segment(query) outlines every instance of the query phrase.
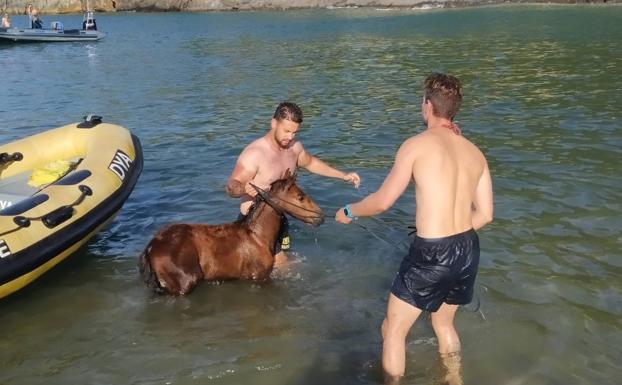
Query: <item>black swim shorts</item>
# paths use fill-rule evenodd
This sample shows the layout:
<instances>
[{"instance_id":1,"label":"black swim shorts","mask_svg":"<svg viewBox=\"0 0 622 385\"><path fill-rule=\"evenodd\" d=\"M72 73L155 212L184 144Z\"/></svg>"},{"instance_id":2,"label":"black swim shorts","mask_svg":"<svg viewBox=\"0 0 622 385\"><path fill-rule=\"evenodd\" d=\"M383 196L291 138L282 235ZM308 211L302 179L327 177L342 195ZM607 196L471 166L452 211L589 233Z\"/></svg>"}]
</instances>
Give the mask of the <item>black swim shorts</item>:
<instances>
[{"instance_id":1,"label":"black swim shorts","mask_svg":"<svg viewBox=\"0 0 622 385\"><path fill-rule=\"evenodd\" d=\"M479 240L475 231L472 229L465 232L442 238L427 238L415 237L408 254L403 260L399 271L394 280L391 291L395 296L416 307L423 310L433 312L437 311L443 303L460 305L470 303L473 297L473 291L480 255Z\"/></svg>"},{"instance_id":2,"label":"black swim shorts","mask_svg":"<svg viewBox=\"0 0 622 385\"><path fill-rule=\"evenodd\" d=\"M281 219L281 226L274 248L274 253L275 255L282 251L288 250L290 247L289 226L289 222L286 216L282 214Z\"/></svg>"},{"instance_id":3,"label":"black swim shorts","mask_svg":"<svg viewBox=\"0 0 622 385\"><path fill-rule=\"evenodd\" d=\"M284 251L290 249L289 225L289 221L285 215L281 215L281 227L274 246L273 247L273 251L274 255L278 254L280 251ZM242 220L247 216L241 213L239 213L237 220L240 221Z\"/></svg>"}]
</instances>

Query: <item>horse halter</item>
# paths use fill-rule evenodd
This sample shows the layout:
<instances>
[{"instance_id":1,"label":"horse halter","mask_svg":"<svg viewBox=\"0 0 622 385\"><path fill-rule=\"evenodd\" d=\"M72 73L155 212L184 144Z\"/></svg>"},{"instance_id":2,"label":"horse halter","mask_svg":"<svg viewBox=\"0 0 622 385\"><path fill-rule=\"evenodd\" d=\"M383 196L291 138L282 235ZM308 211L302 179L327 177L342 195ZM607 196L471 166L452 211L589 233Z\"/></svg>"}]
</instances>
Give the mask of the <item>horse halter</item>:
<instances>
[{"instance_id":1,"label":"horse halter","mask_svg":"<svg viewBox=\"0 0 622 385\"><path fill-rule=\"evenodd\" d=\"M273 199L275 199L285 203L289 205L311 213L316 215L311 215L301 216L299 217L306 218L323 218L326 216L321 212L309 209L288 201L279 197L274 197L270 196L269 192L259 187L254 184L249 182L249 183L257 192L261 199L265 201L269 205L279 214L284 215L286 212L282 207L275 203Z\"/></svg>"}]
</instances>

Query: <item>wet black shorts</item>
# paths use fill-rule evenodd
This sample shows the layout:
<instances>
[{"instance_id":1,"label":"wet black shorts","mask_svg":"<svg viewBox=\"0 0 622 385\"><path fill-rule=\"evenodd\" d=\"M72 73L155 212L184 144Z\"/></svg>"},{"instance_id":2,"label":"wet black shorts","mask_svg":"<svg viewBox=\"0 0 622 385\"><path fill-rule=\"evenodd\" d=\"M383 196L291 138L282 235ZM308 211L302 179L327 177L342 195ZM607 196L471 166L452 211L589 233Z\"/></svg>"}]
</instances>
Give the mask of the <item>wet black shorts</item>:
<instances>
[{"instance_id":1,"label":"wet black shorts","mask_svg":"<svg viewBox=\"0 0 622 385\"><path fill-rule=\"evenodd\" d=\"M433 312L437 311L443 303L460 305L470 303L473 297L473 292L480 255L479 240L475 231L472 229L465 232L442 238L427 238L415 237L408 254L403 260L399 271L394 280L391 291L395 296L416 307L423 310Z\"/></svg>"},{"instance_id":2,"label":"wet black shorts","mask_svg":"<svg viewBox=\"0 0 622 385\"><path fill-rule=\"evenodd\" d=\"M274 255L278 254L280 251L284 251L290 249L289 226L289 222L286 216L282 215L281 218L281 227L277 239L273 248ZM244 219L247 216L241 213L239 213L237 220L239 221Z\"/></svg>"}]
</instances>

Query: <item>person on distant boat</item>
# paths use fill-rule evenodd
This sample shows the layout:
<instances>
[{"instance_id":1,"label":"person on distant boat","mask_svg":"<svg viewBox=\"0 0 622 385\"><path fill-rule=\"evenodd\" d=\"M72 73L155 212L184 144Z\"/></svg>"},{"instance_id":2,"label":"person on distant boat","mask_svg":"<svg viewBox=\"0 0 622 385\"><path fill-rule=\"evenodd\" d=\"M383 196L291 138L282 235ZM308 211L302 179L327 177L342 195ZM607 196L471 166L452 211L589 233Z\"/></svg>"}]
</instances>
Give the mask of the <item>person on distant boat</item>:
<instances>
[{"instance_id":1,"label":"person on distant boat","mask_svg":"<svg viewBox=\"0 0 622 385\"><path fill-rule=\"evenodd\" d=\"M83 19L82 29L85 30L92 30L96 31L97 29L97 27L96 22L94 18L88 18L84 20Z\"/></svg>"},{"instance_id":2,"label":"person on distant boat","mask_svg":"<svg viewBox=\"0 0 622 385\"><path fill-rule=\"evenodd\" d=\"M2 18L1 27L4 28L10 28L11 26L11 21L9 17L8 13L4 13Z\"/></svg>"},{"instance_id":3,"label":"person on distant boat","mask_svg":"<svg viewBox=\"0 0 622 385\"><path fill-rule=\"evenodd\" d=\"M35 8L34 8L32 4L28 4L28 5L26 9L26 13L29 17L30 21L30 28L33 29L42 29L43 25L41 20L38 15L39 15L39 11Z\"/></svg>"}]
</instances>

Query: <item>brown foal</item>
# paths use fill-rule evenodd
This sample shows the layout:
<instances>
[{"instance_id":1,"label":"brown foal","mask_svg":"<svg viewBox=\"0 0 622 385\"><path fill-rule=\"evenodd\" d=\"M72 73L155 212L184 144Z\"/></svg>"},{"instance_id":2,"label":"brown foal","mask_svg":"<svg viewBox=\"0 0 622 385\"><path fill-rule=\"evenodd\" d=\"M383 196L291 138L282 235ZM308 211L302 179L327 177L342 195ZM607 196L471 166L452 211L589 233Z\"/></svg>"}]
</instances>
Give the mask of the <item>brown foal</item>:
<instances>
[{"instance_id":1,"label":"brown foal","mask_svg":"<svg viewBox=\"0 0 622 385\"><path fill-rule=\"evenodd\" d=\"M201 224L177 224L169 225L160 230L149 243L140 258L139 265L141 273L146 284L159 293L174 295L187 295L202 280L220 281L238 279L267 280L275 263L274 247L281 229L281 215L288 214L304 222L317 226L323 223L324 217L319 206L301 190L295 182L295 176L287 172L285 178L274 182L268 192L257 188L258 194L246 217L235 222L217 225Z\"/></svg>"}]
</instances>

